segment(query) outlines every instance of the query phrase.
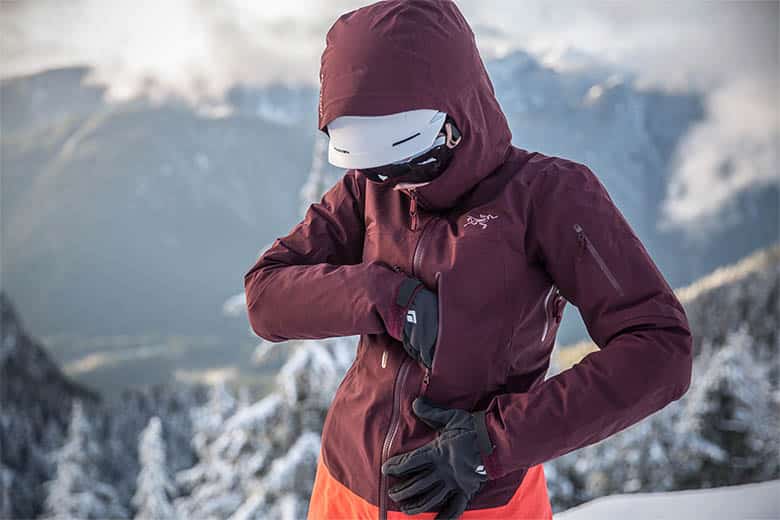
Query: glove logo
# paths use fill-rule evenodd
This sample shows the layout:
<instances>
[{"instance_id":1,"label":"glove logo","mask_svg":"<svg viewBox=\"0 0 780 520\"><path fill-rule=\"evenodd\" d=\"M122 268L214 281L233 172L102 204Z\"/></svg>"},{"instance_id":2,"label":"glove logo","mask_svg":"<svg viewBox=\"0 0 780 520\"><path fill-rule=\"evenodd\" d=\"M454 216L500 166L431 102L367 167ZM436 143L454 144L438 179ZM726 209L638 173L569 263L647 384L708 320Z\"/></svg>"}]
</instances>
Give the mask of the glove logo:
<instances>
[{"instance_id":1,"label":"glove logo","mask_svg":"<svg viewBox=\"0 0 780 520\"><path fill-rule=\"evenodd\" d=\"M408 310L406 318L408 323L417 323L415 310Z\"/></svg>"},{"instance_id":2,"label":"glove logo","mask_svg":"<svg viewBox=\"0 0 780 520\"><path fill-rule=\"evenodd\" d=\"M484 465L479 465L475 468L475 472L478 474L483 475L487 475L487 473L484 467Z\"/></svg>"}]
</instances>

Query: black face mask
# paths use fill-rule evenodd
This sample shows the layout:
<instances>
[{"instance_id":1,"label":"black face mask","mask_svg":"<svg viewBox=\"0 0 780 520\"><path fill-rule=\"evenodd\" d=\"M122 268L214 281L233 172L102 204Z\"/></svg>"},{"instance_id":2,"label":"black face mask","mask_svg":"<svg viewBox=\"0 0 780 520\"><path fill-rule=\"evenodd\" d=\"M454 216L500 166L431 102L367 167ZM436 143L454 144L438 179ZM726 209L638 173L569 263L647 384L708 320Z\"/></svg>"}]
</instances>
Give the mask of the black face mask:
<instances>
[{"instance_id":1,"label":"black face mask","mask_svg":"<svg viewBox=\"0 0 780 520\"><path fill-rule=\"evenodd\" d=\"M448 165L454 152L454 148L458 145L461 139L461 134L455 125L453 120L448 116L439 135L445 137L445 142L432 148L426 152L404 163L396 164L389 164L373 168L357 169L370 180L379 183L395 184L399 182L419 183L428 182L439 176Z\"/></svg>"}]
</instances>

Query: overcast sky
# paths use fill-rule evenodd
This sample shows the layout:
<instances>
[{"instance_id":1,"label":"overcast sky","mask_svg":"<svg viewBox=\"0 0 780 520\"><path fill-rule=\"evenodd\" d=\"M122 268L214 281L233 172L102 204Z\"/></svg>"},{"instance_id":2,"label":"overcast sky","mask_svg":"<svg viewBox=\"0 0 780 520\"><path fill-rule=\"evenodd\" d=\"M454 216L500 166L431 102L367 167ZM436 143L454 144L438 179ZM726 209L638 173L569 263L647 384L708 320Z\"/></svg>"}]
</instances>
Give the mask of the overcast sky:
<instances>
[{"instance_id":1,"label":"overcast sky","mask_svg":"<svg viewBox=\"0 0 780 520\"><path fill-rule=\"evenodd\" d=\"M778 182L778 48L779 2L710 2L674 1L635 2L554 0L462 0L457 3L473 27L485 60L522 47L552 67L578 66L570 57L582 55L636 72L642 88L702 91L707 97L708 118L690 132L682 143L666 210L670 223L691 223L721 206L734 192L757 183ZM368 3L343 0L312 1L170 0L161 1L75 0L68 2L37 0L26 2L0 2L1 76L6 77L32 73L51 67L84 64L94 67L93 80L107 85L111 98L129 98L150 87L158 96L175 95L196 103L215 103L235 83L259 85L276 80L316 84L326 31L339 14ZM734 168L728 180L714 173L725 160Z\"/></svg>"}]
</instances>

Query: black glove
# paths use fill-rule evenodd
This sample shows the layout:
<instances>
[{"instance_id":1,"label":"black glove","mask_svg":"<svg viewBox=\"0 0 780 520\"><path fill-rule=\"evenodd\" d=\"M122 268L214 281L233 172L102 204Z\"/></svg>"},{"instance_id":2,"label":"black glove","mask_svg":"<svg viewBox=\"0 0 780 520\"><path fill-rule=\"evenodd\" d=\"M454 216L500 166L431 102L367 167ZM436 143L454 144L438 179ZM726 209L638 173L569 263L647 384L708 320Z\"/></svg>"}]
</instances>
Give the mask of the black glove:
<instances>
[{"instance_id":1,"label":"black glove","mask_svg":"<svg viewBox=\"0 0 780 520\"><path fill-rule=\"evenodd\" d=\"M424 397L417 397L412 404L414 413L431 428L441 429L436 439L414 450L390 458L381 466L382 474L395 476L404 479L387 491L389 495L408 516L431 510L440 511L435 519L458 518L465 510L468 503L481 489L488 479L483 462L482 456L491 453L493 448L486 431L483 411L473 413L459 409L448 409L437 407Z\"/></svg>"},{"instance_id":2,"label":"black glove","mask_svg":"<svg viewBox=\"0 0 780 520\"><path fill-rule=\"evenodd\" d=\"M402 341L405 351L414 359L420 361L428 368L432 367L433 358L438 329L438 302L437 295L425 288L422 282L415 278L408 277L401 285L396 303L406 310L404 318L403 337Z\"/></svg>"}]
</instances>

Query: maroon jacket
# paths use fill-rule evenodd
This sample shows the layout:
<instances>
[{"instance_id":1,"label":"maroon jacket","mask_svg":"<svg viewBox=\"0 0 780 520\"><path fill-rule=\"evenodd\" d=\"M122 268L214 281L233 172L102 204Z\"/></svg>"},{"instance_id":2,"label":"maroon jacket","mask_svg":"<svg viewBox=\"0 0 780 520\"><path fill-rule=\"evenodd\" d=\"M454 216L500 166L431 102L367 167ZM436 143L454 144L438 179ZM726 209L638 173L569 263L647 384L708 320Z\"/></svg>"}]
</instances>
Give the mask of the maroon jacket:
<instances>
[{"instance_id":1,"label":"maroon jacket","mask_svg":"<svg viewBox=\"0 0 780 520\"><path fill-rule=\"evenodd\" d=\"M419 108L436 108L451 115L464 136L448 168L430 184L411 190L393 190L350 170L307 213L304 220L265 251L244 277L249 317L253 330L268 341L360 335L356 358L336 393L323 428L323 462L340 483L381 509L399 510L386 495L388 483L379 470L383 460L431 441L435 434L410 410L413 398L422 393L442 406L486 411L488 431L495 448L486 463L490 481L468 506L471 510L505 504L529 467L598 441L638 421L684 395L691 381L692 337L680 302L595 174L581 163L512 146L511 133L475 44L473 32L452 1L419 1L383 1L342 15L329 30L322 59L319 130L339 115L381 115ZM401 345L403 311L395 302L399 286L407 275L418 278L439 295L439 331L432 370L408 357ZM545 380L558 325L567 300L577 307L593 340L600 347L571 368Z\"/></svg>"}]
</instances>

